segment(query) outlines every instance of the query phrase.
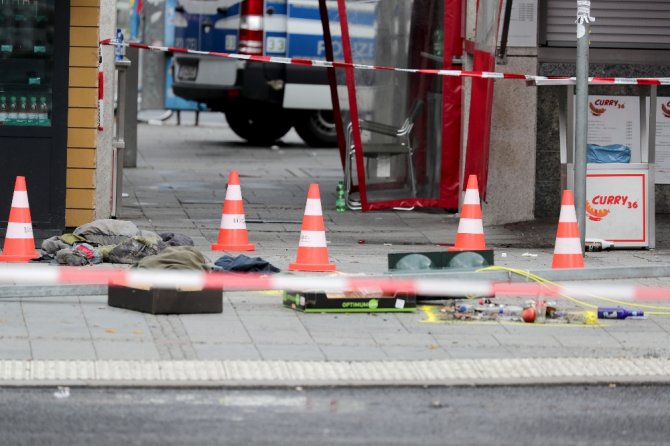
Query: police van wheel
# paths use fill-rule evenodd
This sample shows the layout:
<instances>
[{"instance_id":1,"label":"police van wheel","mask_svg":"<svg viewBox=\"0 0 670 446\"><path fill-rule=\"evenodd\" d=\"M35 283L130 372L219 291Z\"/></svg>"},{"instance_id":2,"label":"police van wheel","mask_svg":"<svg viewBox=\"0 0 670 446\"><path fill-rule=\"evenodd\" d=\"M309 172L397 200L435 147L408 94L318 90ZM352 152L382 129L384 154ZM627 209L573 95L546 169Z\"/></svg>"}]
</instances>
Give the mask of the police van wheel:
<instances>
[{"instance_id":1,"label":"police van wheel","mask_svg":"<svg viewBox=\"0 0 670 446\"><path fill-rule=\"evenodd\" d=\"M263 146L270 145L285 135L291 129L291 124L288 119L283 119L280 112L273 113L266 105L253 111L250 107L243 107L235 108L226 112L226 119L230 127L233 132L253 145L259 145Z\"/></svg>"},{"instance_id":2,"label":"police van wheel","mask_svg":"<svg viewBox=\"0 0 670 446\"><path fill-rule=\"evenodd\" d=\"M295 120L294 127L299 136L311 147L333 147L337 145L337 135L333 112L329 110L320 110L316 111L303 111L298 113Z\"/></svg>"}]
</instances>

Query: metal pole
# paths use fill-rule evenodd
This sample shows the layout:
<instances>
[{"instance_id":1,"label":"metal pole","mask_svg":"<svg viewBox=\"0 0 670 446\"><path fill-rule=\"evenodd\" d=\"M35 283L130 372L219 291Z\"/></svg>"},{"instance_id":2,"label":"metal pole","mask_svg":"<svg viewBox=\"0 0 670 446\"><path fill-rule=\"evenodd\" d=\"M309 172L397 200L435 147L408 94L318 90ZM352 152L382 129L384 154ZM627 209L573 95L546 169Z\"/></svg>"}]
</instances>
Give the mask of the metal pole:
<instances>
[{"instance_id":1,"label":"metal pole","mask_svg":"<svg viewBox=\"0 0 670 446\"><path fill-rule=\"evenodd\" d=\"M130 65L130 60L125 59L115 62L117 73L117 101L116 124L116 135L112 143L116 165L111 167L114 169L113 176L115 182L112 196L111 217L115 219L119 217L122 194L123 164L125 144L126 102L127 70Z\"/></svg>"},{"instance_id":2,"label":"metal pole","mask_svg":"<svg viewBox=\"0 0 670 446\"><path fill-rule=\"evenodd\" d=\"M575 207L582 249L585 245L585 229L586 175L587 165L586 158L588 122L588 86L589 64L589 22L594 20L590 15L590 1L578 0L577 23L576 79L575 142L574 189Z\"/></svg>"},{"instance_id":3,"label":"metal pole","mask_svg":"<svg viewBox=\"0 0 670 446\"><path fill-rule=\"evenodd\" d=\"M130 64L127 69L126 79L124 137L124 146L123 167L136 167L137 163L137 110L139 58L139 50L136 48L126 48L126 57L130 60Z\"/></svg>"}]
</instances>

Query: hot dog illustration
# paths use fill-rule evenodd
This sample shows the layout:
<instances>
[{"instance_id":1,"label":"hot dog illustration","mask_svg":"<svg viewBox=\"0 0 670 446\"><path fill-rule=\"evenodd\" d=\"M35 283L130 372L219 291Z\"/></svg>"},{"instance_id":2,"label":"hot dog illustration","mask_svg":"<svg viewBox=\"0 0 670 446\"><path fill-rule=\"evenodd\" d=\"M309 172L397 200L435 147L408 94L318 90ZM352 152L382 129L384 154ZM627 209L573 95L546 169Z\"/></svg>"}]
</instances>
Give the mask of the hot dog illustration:
<instances>
[{"instance_id":1,"label":"hot dog illustration","mask_svg":"<svg viewBox=\"0 0 670 446\"><path fill-rule=\"evenodd\" d=\"M610 213L610 210L606 209L594 209L591 205L589 201L587 200L585 205L586 211L590 220L595 221L599 221Z\"/></svg>"},{"instance_id":2,"label":"hot dog illustration","mask_svg":"<svg viewBox=\"0 0 670 446\"><path fill-rule=\"evenodd\" d=\"M589 102L589 106L591 113L595 116L599 116L603 114L606 110L606 108L601 108L597 107L591 102Z\"/></svg>"},{"instance_id":3,"label":"hot dog illustration","mask_svg":"<svg viewBox=\"0 0 670 446\"><path fill-rule=\"evenodd\" d=\"M664 116L670 118L670 108L665 104L661 104L661 109Z\"/></svg>"}]
</instances>

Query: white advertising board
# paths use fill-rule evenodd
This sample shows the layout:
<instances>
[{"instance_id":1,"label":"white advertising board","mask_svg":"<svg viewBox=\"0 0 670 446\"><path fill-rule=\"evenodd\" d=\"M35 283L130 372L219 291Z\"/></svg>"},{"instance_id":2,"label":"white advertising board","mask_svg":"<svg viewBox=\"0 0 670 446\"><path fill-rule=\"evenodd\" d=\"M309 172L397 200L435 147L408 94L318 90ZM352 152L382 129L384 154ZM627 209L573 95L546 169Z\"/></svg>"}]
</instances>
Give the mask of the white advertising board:
<instances>
[{"instance_id":1,"label":"white advertising board","mask_svg":"<svg viewBox=\"0 0 670 446\"><path fill-rule=\"evenodd\" d=\"M592 168L590 164L587 173L586 196L586 238L602 239L614 242L615 247L645 247L649 246L647 201L648 197L647 182L647 169L608 169Z\"/></svg>"},{"instance_id":2,"label":"white advertising board","mask_svg":"<svg viewBox=\"0 0 670 446\"><path fill-rule=\"evenodd\" d=\"M640 163L640 154L641 150L640 141L640 100L638 96L609 96L589 95L588 135L586 140L590 144L604 145L617 144L623 144L631 148L631 163Z\"/></svg>"},{"instance_id":3,"label":"white advertising board","mask_svg":"<svg viewBox=\"0 0 670 446\"><path fill-rule=\"evenodd\" d=\"M508 37L508 47L531 47L535 48L537 45L537 0L513 0ZM500 28L500 34L502 33L502 25ZM502 10L504 14L504 6Z\"/></svg>"},{"instance_id":4,"label":"white advertising board","mask_svg":"<svg viewBox=\"0 0 670 446\"><path fill-rule=\"evenodd\" d=\"M670 184L670 97L657 97L656 122L655 167L655 184Z\"/></svg>"}]
</instances>

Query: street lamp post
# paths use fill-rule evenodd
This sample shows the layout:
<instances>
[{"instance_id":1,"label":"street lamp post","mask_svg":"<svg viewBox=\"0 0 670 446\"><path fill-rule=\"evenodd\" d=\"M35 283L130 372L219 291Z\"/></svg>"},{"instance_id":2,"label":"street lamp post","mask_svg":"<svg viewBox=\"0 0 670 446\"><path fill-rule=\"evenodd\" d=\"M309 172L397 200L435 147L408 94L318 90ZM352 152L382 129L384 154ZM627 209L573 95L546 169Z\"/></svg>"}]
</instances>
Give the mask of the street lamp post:
<instances>
[{"instance_id":1,"label":"street lamp post","mask_svg":"<svg viewBox=\"0 0 670 446\"><path fill-rule=\"evenodd\" d=\"M581 248L585 247L585 222L586 180L587 155L588 109L589 41L589 34L590 22L595 20L590 14L590 0L577 0L577 21L576 81L575 140L574 189L576 213L580 235Z\"/></svg>"}]
</instances>

